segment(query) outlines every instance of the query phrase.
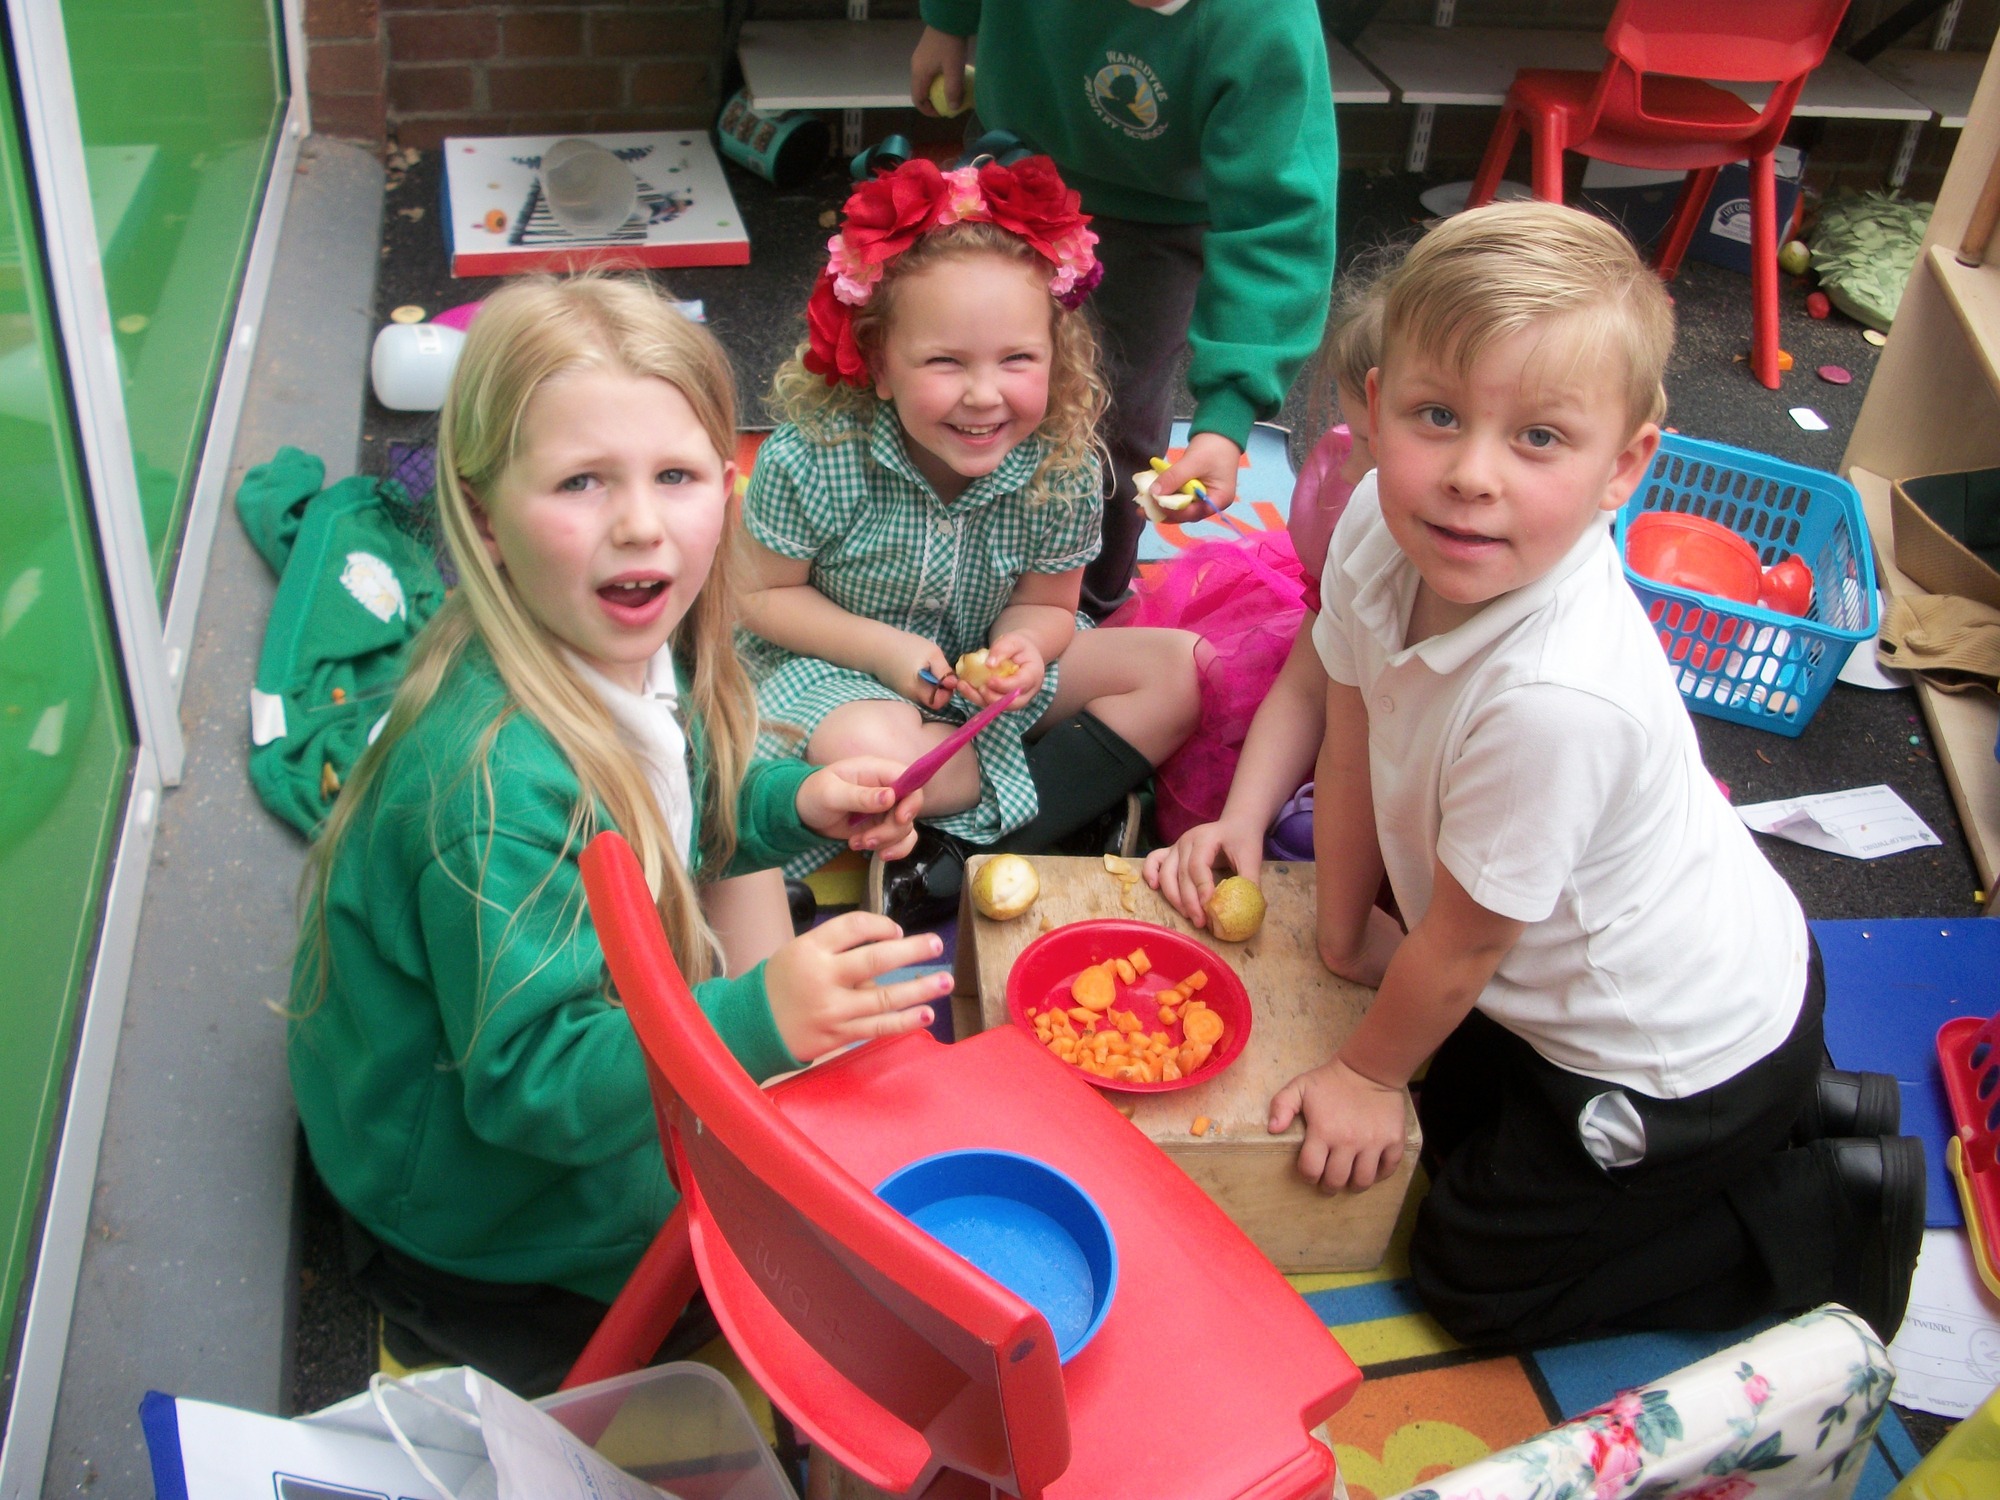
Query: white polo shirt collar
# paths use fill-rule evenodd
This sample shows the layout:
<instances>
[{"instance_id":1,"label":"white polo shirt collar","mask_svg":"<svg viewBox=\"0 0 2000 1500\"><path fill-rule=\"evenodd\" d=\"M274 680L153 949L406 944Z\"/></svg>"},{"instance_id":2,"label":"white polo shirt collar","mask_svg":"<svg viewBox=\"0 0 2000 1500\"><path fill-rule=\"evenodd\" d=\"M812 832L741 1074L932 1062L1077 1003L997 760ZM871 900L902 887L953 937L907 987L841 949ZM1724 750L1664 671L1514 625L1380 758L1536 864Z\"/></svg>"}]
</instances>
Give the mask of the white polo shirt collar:
<instances>
[{"instance_id":1,"label":"white polo shirt collar","mask_svg":"<svg viewBox=\"0 0 2000 1500\"><path fill-rule=\"evenodd\" d=\"M1452 674L1548 602L1566 579L1601 551L1610 531L1611 515L1607 512L1593 521L1554 568L1535 581L1492 600L1472 618L1456 628L1406 648L1404 641L1420 573L1385 526L1371 527L1340 566L1352 585L1351 617L1379 643L1389 666L1400 667L1415 657L1440 676Z\"/></svg>"}]
</instances>

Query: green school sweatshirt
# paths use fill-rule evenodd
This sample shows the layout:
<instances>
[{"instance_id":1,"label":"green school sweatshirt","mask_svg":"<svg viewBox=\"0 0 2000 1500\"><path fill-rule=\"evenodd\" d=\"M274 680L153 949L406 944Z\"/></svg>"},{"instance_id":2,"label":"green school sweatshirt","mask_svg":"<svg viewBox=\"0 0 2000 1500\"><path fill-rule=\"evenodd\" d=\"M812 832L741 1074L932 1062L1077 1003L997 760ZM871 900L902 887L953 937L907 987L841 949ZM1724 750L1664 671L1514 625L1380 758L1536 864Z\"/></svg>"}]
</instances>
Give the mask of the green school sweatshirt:
<instances>
[{"instance_id":1,"label":"green school sweatshirt","mask_svg":"<svg viewBox=\"0 0 2000 1500\"><path fill-rule=\"evenodd\" d=\"M1192 427L1245 443L1252 420L1274 415L1323 330L1334 268L1338 150L1325 40L1313 0L1193 0L1173 15L1160 15L1124 0L921 0L925 23L951 35L976 38L976 109L984 126L1008 130L1054 159L1088 212L1151 223L1207 223L1204 269L1188 334L1193 355L1187 381L1198 405Z\"/></svg>"},{"instance_id":2,"label":"green school sweatshirt","mask_svg":"<svg viewBox=\"0 0 2000 1500\"><path fill-rule=\"evenodd\" d=\"M388 762L338 856L328 887L329 974L324 996L315 1003L316 965L304 946L293 978L290 1073L313 1161L339 1202L382 1241L432 1266L482 1281L551 1283L611 1301L677 1200L666 1176L641 1049L624 1011L608 999L605 960L585 908L577 847L559 856L580 787L569 764L543 729L523 712L508 713L486 756L498 809L489 817L476 790L479 740L510 702L489 654L475 640ZM823 840L799 824L795 797L811 766L790 760L752 764L738 802L739 852L728 874L774 866ZM798 1067L773 1024L761 968L697 986L696 997L723 1040L754 1080ZM696 816L701 806L699 731L694 725Z\"/></svg>"}]
</instances>

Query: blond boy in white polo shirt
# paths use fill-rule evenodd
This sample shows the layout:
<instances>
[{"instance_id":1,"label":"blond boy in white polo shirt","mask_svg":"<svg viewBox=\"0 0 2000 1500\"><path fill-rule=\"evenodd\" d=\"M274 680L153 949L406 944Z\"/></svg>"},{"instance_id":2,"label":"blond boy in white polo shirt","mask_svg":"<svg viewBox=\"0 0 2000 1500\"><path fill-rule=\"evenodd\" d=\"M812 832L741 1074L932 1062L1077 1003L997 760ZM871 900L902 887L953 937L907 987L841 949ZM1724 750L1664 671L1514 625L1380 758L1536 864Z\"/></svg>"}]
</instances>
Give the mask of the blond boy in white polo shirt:
<instances>
[{"instance_id":1,"label":"blond boy in white polo shirt","mask_svg":"<svg viewBox=\"0 0 2000 1500\"><path fill-rule=\"evenodd\" d=\"M1461 1341L1540 1342L1612 1327L1734 1327L1762 1315L1839 1299L1890 1337L1901 1318L1924 1211L1921 1147L1896 1134L1897 1098L1863 1075L1822 1076L1820 972L1801 909L1712 783L1659 645L1623 578L1608 526L1655 456L1673 317L1664 291L1616 228L1554 204L1486 207L1445 222L1412 249L1388 296L1383 358L1368 387L1379 469L1357 489L1333 537L1313 639L1328 676L1327 733L1317 766L1315 827L1321 956L1335 972L1381 988L1376 1004L1339 1053L1274 1096L1270 1128L1307 1120L1298 1169L1329 1191L1368 1186L1401 1158L1403 1087L1435 1051L1419 1100L1433 1180L1411 1246L1412 1275L1429 1309ZM1385 868L1409 935L1373 901Z\"/></svg>"}]
</instances>

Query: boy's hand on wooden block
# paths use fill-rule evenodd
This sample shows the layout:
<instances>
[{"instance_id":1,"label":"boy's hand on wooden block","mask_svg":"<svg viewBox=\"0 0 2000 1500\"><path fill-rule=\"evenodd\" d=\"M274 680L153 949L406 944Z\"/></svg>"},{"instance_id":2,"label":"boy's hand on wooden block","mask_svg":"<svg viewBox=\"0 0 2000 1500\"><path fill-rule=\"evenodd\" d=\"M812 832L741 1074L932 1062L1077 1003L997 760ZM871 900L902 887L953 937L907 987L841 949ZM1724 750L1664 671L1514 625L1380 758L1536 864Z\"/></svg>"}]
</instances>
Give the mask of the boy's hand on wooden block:
<instances>
[{"instance_id":1,"label":"boy's hand on wooden block","mask_svg":"<svg viewBox=\"0 0 2000 1500\"><path fill-rule=\"evenodd\" d=\"M1404 1156L1405 1090L1379 1084L1348 1068L1338 1057L1318 1068L1292 1079L1273 1098L1267 1128L1273 1135L1287 1129L1295 1118L1305 1117L1305 1137L1296 1163L1300 1174L1327 1193L1364 1189L1392 1175Z\"/></svg>"}]
</instances>

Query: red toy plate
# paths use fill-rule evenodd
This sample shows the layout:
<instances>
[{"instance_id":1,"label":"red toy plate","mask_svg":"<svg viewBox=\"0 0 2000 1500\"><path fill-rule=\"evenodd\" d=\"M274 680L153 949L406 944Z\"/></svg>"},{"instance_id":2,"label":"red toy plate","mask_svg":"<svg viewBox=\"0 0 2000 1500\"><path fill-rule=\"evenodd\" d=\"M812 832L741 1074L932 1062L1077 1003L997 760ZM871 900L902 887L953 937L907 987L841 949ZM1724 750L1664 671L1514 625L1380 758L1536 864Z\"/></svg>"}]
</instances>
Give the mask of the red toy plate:
<instances>
[{"instance_id":1,"label":"red toy plate","mask_svg":"<svg viewBox=\"0 0 2000 1500\"><path fill-rule=\"evenodd\" d=\"M1224 1031L1207 1061L1193 1073L1178 1080L1147 1083L1108 1079L1078 1070L1080 1076L1101 1089L1149 1094L1176 1090L1212 1080L1242 1052L1251 1030L1252 1011L1248 995L1236 971L1207 945L1174 930L1138 921L1101 919L1068 924L1038 938L1023 949L1009 973L1005 995L1010 1018L1033 1038L1036 1029L1027 1008L1067 1010L1076 1004L1069 989L1082 970L1143 946L1154 967L1131 986L1120 984L1111 1011L1129 1010L1143 1022L1146 1033L1163 1029L1176 1047L1183 1041L1180 1022L1162 1023L1146 1000L1202 969L1210 982L1196 993L1223 1022Z\"/></svg>"}]
</instances>

